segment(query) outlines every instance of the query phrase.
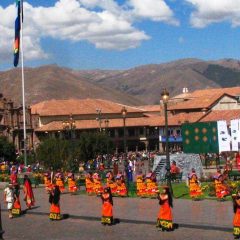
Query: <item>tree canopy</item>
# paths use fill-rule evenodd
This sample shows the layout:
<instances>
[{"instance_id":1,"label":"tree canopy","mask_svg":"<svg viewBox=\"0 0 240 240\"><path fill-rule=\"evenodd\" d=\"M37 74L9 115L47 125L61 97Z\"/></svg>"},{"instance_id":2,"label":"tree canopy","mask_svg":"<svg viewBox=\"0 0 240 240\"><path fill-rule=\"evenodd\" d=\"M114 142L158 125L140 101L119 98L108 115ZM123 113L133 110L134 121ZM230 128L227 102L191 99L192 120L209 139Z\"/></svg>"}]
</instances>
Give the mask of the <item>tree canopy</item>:
<instances>
[{"instance_id":1,"label":"tree canopy","mask_svg":"<svg viewBox=\"0 0 240 240\"><path fill-rule=\"evenodd\" d=\"M95 158L99 154L105 154L112 151L113 147L112 141L106 134L102 133L91 133L85 132L81 134L79 139L74 139L70 140L51 138L46 139L41 142L36 152L37 160L41 162L44 166L48 168L52 168L55 170L62 168L66 170L76 171L78 168L80 162L87 162L85 161Z\"/></svg>"}]
</instances>

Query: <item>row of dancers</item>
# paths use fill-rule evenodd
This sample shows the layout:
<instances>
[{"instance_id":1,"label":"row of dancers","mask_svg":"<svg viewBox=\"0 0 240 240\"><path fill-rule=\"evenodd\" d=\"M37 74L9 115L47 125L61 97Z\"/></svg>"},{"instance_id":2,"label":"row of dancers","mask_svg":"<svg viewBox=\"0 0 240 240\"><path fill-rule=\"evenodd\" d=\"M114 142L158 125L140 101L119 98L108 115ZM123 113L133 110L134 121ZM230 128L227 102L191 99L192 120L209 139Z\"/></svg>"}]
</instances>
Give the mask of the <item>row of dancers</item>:
<instances>
[{"instance_id":1,"label":"row of dancers","mask_svg":"<svg viewBox=\"0 0 240 240\"><path fill-rule=\"evenodd\" d=\"M150 172L145 176L142 174L136 175L136 192L137 196L142 197L157 197L159 187L156 178L156 173ZM110 188L113 196L127 197L128 193L128 190L125 179L121 171L115 177L110 170L106 175L106 186ZM85 183L86 191L88 195L99 195L103 193L103 185L104 185L100 176L98 173L87 173L85 176ZM220 169L218 169L216 174L213 176L213 180L215 191L215 196L220 200L224 200L226 196L230 195L230 190L229 186L225 182L225 176L222 174ZM206 187L202 187L198 177L194 168L188 175L188 179L187 183L189 188L189 194L192 199L195 200L201 197ZM63 174L58 172L53 179L50 173L44 173L44 181L46 189L50 189L53 181L54 180L59 187L60 191L63 192L65 191L65 179ZM68 192L74 193L78 191L78 187L73 173L67 173Z\"/></svg>"},{"instance_id":2,"label":"row of dancers","mask_svg":"<svg viewBox=\"0 0 240 240\"><path fill-rule=\"evenodd\" d=\"M158 214L156 227L162 231L173 231L177 225L173 223L173 216L172 212L173 204L173 199L168 186L163 186L161 192L158 191L156 192L160 207ZM22 212L21 210L20 197L20 188L17 182L15 182L10 184L4 191L4 199L7 205L9 212L9 218L12 218L16 216L20 216ZM110 225L114 224L113 211L113 195L110 187L106 185L100 195L102 202L102 212L101 223L104 225ZM59 220L63 219L60 209L60 199L61 191L59 186L57 183L57 177L55 180L47 190L49 197L50 208L49 219L52 220ZM233 221L233 233L235 238L238 239L240 238L240 189L237 193L232 195L233 205L235 215ZM28 209L30 209L35 205L35 200L30 180L26 174L24 180L23 188L24 200ZM191 175L189 175L190 179L189 183L191 186L191 182L197 183L197 176L193 170ZM219 181L221 180L220 173L214 178ZM194 197L198 190L191 188L190 190L194 191Z\"/></svg>"}]
</instances>

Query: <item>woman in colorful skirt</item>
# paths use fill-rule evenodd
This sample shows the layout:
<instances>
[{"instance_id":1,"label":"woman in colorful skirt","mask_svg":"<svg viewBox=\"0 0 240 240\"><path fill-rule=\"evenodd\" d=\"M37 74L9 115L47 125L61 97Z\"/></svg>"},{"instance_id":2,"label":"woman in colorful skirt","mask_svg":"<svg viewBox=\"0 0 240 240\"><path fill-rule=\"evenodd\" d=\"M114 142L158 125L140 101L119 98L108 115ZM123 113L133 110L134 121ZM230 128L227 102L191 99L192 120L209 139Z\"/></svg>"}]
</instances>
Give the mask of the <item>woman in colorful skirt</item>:
<instances>
[{"instance_id":1,"label":"woman in colorful skirt","mask_svg":"<svg viewBox=\"0 0 240 240\"><path fill-rule=\"evenodd\" d=\"M21 211L20 196L20 187L18 183L15 183L13 186L14 198L14 202L13 206L12 211L13 216L19 216L21 215Z\"/></svg>"},{"instance_id":2,"label":"woman in colorful skirt","mask_svg":"<svg viewBox=\"0 0 240 240\"><path fill-rule=\"evenodd\" d=\"M56 185L60 187L59 188L61 192L62 193L63 193L65 189L64 184L64 177L62 173L58 172L57 174L56 172L55 179Z\"/></svg>"},{"instance_id":3,"label":"woman in colorful skirt","mask_svg":"<svg viewBox=\"0 0 240 240\"><path fill-rule=\"evenodd\" d=\"M101 195L101 194L103 191L102 182L101 184L101 179L98 173L94 173L93 176L93 189L96 195Z\"/></svg>"},{"instance_id":4,"label":"woman in colorful skirt","mask_svg":"<svg viewBox=\"0 0 240 240\"><path fill-rule=\"evenodd\" d=\"M128 193L124 178L124 176L120 173L116 176L117 190L117 196L126 197Z\"/></svg>"},{"instance_id":5,"label":"woman in colorful skirt","mask_svg":"<svg viewBox=\"0 0 240 240\"><path fill-rule=\"evenodd\" d=\"M230 192L228 188L224 183L224 179L222 174L218 172L219 173L214 176L214 180L216 196L219 200L224 200L225 197L230 194Z\"/></svg>"},{"instance_id":6,"label":"woman in colorful skirt","mask_svg":"<svg viewBox=\"0 0 240 240\"><path fill-rule=\"evenodd\" d=\"M46 191L50 191L52 188L51 176L50 173L44 173L44 183Z\"/></svg>"},{"instance_id":7,"label":"woman in colorful skirt","mask_svg":"<svg viewBox=\"0 0 240 240\"><path fill-rule=\"evenodd\" d=\"M240 239L240 190L238 190L237 194L232 195L233 203L233 208L235 215L234 214L233 225L233 234L235 239Z\"/></svg>"},{"instance_id":8,"label":"woman in colorful skirt","mask_svg":"<svg viewBox=\"0 0 240 240\"><path fill-rule=\"evenodd\" d=\"M156 197L158 193L158 186L156 181L156 177L155 173L151 172L149 172L146 176L146 183L147 187L146 192L147 190L147 195L150 197Z\"/></svg>"},{"instance_id":9,"label":"woman in colorful skirt","mask_svg":"<svg viewBox=\"0 0 240 240\"><path fill-rule=\"evenodd\" d=\"M198 182L198 178L196 174L195 169L192 169L192 171L189 175L188 178L188 182L190 194L190 197L194 200L198 199L202 194L202 192L199 181Z\"/></svg>"},{"instance_id":10,"label":"woman in colorful skirt","mask_svg":"<svg viewBox=\"0 0 240 240\"><path fill-rule=\"evenodd\" d=\"M94 188L93 190L94 183L93 185L92 175L89 173L87 173L85 177L85 181L86 191L88 195L90 195L94 193Z\"/></svg>"},{"instance_id":11,"label":"woman in colorful skirt","mask_svg":"<svg viewBox=\"0 0 240 240\"><path fill-rule=\"evenodd\" d=\"M73 193L77 192L78 189L75 181L74 174L73 173L69 173L68 176L68 184L69 192Z\"/></svg>"},{"instance_id":12,"label":"woman in colorful skirt","mask_svg":"<svg viewBox=\"0 0 240 240\"><path fill-rule=\"evenodd\" d=\"M107 188L108 186L111 190L111 192L114 196L117 192L117 185L114 179L113 173L110 171L106 174L107 182Z\"/></svg>"},{"instance_id":13,"label":"woman in colorful skirt","mask_svg":"<svg viewBox=\"0 0 240 240\"><path fill-rule=\"evenodd\" d=\"M26 203L28 209L31 209L32 205L33 207L35 203L35 200L31 184L31 182L27 175L25 175L24 178L24 184L23 188L24 194L24 200Z\"/></svg>"},{"instance_id":14,"label":"woman in colorful skirt","mask_svg":"<svg viewBox=\"0 0 240 240\"><path fill-rule=\"evenodd\" d=\"M112 197L111 190L109 187L105 187L107 188L104 188L104 192L101 194L102 204L102 214L101 223L104 225L112 225L113 223L113 201Z\"/></svg>"},{"instance_id":15,"label":"woman in colorful skirt","mask_svg":"<svg viewBox=\"0 0 240 240\"><path fill-rule=\"evenodd\" d=\"M147 194L147 186L144 181L144 178L142 174L138 174L140 175L137 175L136 179L137 191L137 196L141 197L145 197Z\"/></svg>"},{"instance_id":16,"label":"woman in colorful skirt","mask_svg":"<svg viewBox=\"0 0 240 240\"><path fill-rule=\"evenodd\" d=\"M51 192L50 191L49 202L51 205L50 210L50 214L49 216L50 220L61 220L62 218L61 214L60 213L60 196L61 192L59 186L55 184Z\"/></svg>"},{"instance_id":17,"label":"woman in colorful skirt","mask_svg":"<svg viewBox=\"0 0 240 240\"><path fill-rule=\"evenodd\" d=\"M162 231L171 231L174 229L173 226L172 209L171 209L173 206L173 202L171 194L168 186L164 186L163 189L162 193L158 195L159 205L160 203L160 208L158 216L157 223L156 227L160 229Z\"/></svg>"}]
</instances>

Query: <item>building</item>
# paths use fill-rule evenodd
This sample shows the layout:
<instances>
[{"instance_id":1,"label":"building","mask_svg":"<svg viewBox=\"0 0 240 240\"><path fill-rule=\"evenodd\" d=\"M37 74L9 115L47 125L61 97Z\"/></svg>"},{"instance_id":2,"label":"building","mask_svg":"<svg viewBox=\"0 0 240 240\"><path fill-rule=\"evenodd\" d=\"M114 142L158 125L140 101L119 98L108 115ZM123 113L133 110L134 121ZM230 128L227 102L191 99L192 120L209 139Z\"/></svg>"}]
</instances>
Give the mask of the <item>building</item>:
<instances>
[{"instance_id":1,"label":"building","mask_svg":"<svg viewBox=\"0 0 240 240\"><path fill-rule=\"evenodd\" d=\"M158 105L140 106L136 107L124 105L101 99L69 99L67 100L53 100L41 102L32 106L31 105L32 122L35 132L35 137L34 141L36 145L44 137L49 136L59 138L68 138L69 131L66 130L66 124L69 124L69 120L74 121L74 137L78 138L83 131L107 131L114 142L117 151L123 151L124 127L122 111L123 107L127 108L126 121L126 129L127 149L132 151L139 150L157 150L164 151L166 139L164 112L162 102ZM207 89L190 92L185 87L183 93L170 99L168 103L168 130L170 150L177 151L182 149L181 125L185 123L189 123L224 120L230 121L231 119L240 118L240 86L233 88Z\"/></svg>"},{"instance_id":2,"label":"building","mask_svg":"<svg viewBox=\"0 0 240 240\"><path fill-rule=\"evenodd\" d=\"M107 131L115 144L116 151L123 151L124 129L124 124L122 112L123 107L125 107L127 111L125 123L126 125L127 150L132 151L150 149L158 149L158 139L159 133L158 123L155 127L154 119L161 117L153 116L148 114L148 111L135 107L127 106L109 101L100 99L69 99L67 100L55 100L45 101L31 106L31 110L36 137L37 141L41 141L41 139L47 136L58 138L68 138L70 132L66 130L66 125L69 124L69 120L74 122L74 137L78 138L82 132L90 131Z\"/></svg>"},{"instance_id":3,"label":"building","mask_svg":"<svg viewBox=\"0 0 240 240\"><path fill-rule=\"evenodd\" d=\"M4 98L2 94L0 94L0 136L6 136L11 143L12 141L15 145L16 149L19 153L23 151L24 146L23 127L23 110L22 106L16 107L12 101L5 98ZM26 122L27 136L27 140L26 147L27 145L27 150L31 150L33 146L33 131L31 113L30 107L29 106L26 110Z\"/></svg>"}]
</instances>

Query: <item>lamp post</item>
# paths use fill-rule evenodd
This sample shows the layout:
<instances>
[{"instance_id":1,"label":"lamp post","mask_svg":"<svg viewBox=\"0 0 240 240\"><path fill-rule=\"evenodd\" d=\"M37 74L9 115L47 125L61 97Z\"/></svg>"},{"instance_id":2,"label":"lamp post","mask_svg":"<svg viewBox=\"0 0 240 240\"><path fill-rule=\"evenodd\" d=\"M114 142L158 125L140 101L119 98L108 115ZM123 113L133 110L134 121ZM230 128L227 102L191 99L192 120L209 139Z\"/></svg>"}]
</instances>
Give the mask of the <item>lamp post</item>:
<instances>
[{"instance_id":1,"label":"lamp post","mask_svg":"<svg viewBox=\"0 0 240 240\"><path fill-rule=\"evenodd\" d=\"M109 124L109 119L105 119L104 121L105 125L105 133L107 137L109 137L109 130L108 132ZM107 139L107 160L106 158L108 166L109 167L110 167L109 158L109 145L108 138Z\"/></svg>"},{"instance_id":2,"label":"lamp post","mask_svg":"<svg viewBox=\"0 0 240 240\"><path fill-rule=\"evenodd\" d=\"M127 182L127 186L129 185L128 176L128 164L127 159L126 144L127 146L126 141L126 120L127 110L125 106L124 105L121 111L122 116L123 120L123 127L124 133L123 137L124 151L124 164Z\"/></svg>"},{"instance_id":3,"label":"lamp post","mask_svg":"<svg viewBox=\"0 0 240 240\"><path fill-rule=\"evenodd\" d=\"M73 132L76 128L76 124L74 119L73 118L72 114L70 114L69 119L65 121L62 122L63 129L69 132L70 132L70 138L72 141L73 137L74 139Z\"/></svg>"},{"instance_id":4,"label":"lamp post","mask_svg":"<svg viewBox=\"0 0 240 240\"><path fill-rule=\"evenodd\" d=\"M169 142L168 125L168 119L167 106L169 98L169 92L165 89L164 89L161 94L161 96L163 103L164 107L165 121L165 130L166 142L165 146L166 158L166 168L167 172L166 174L167 180L167 184L170 190L171 194L173 194L172 186L171 181L170 163L169 150Z\"/></svg>"},{"instance_id":5,"label":"lamp post","mask_svg":"<svg viewBox=\"0 0 240 240\"><path fill-rule=\"evenodd\" d=\"M76 128L76 124L74 119L73 118L72 114L70 115L68 120L62 122L63 129L68 132L68 137L70 137L71 145L70 149L71 153L72 160L74 158L73 153L73 148L74 150L73 144L73 140L75 137L75 135L73 133Z\"/></svg>"},{"instance_id":6,"label":"lamp post","mask_svg":"<svg viewBox=\"0 0 240 240\"><path fill-rule=\"evenodd\" d=\"M99 130L101 133L102 129L101 125L102 123L102 110L100 109L96 109L96 111L98 115L99 116L95 119L99 122Z\"/></svg>"}]
</instances>

